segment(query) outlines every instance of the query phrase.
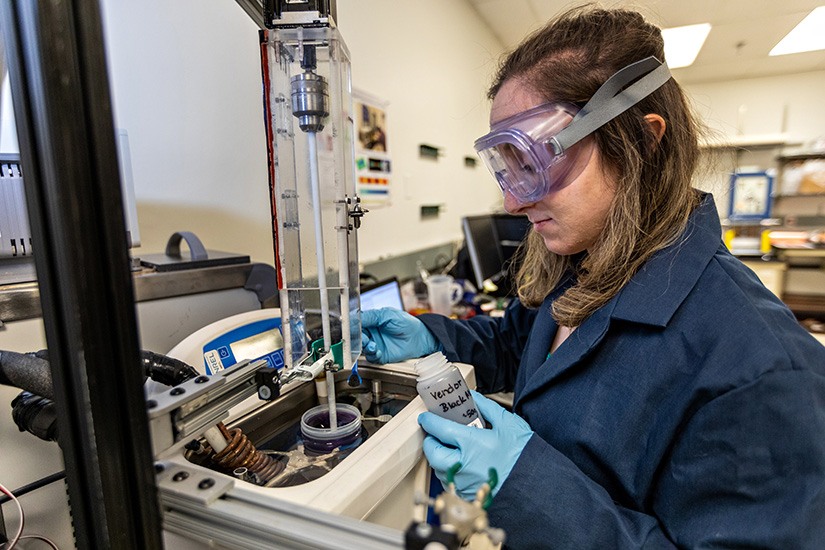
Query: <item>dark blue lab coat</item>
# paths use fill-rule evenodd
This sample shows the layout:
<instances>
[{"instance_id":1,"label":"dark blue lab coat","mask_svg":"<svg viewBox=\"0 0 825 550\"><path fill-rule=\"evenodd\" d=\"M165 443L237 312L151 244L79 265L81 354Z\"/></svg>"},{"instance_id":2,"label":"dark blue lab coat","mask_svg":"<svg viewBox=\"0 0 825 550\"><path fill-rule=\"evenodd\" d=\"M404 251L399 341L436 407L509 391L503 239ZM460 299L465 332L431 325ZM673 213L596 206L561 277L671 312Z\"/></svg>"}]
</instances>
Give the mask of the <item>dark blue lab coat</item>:
<instances>
[{"instance_id":1,"label":"dark blue lab coat","mask_svg":"<svg viewBox=\"0 0 825 550\"><path fill-rule=\"evenodd\" d=\"M490 524L505 529L512 548L726 548L825 549L825 348L799 326L791 312L720 242L721 228L712 198L707 196L693 214L681 241L657 253L620 293L588 319L547 359L557 327L549 307L564 288L556 289L536 311L513 302L503 319L477 317L466 321L451 321L435 314L420 317L443 345L447 358L475 365L480 391L515 390L514 410L536 431L489 508Z\"/></svg>"}]
</instances>

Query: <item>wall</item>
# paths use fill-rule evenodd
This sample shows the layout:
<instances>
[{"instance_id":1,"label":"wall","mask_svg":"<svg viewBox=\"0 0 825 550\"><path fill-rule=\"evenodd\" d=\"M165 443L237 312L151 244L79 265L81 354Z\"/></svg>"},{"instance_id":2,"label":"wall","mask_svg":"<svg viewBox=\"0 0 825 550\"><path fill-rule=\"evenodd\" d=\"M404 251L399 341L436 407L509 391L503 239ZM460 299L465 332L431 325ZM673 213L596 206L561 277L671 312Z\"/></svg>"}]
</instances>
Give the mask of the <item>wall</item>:
<instances>
[{"instance_id":1,"label":"wall","mask_svg":"<svg viewBox=\"0 0 825 550\"><path fill-rule=\"evenodd\" d=\"M501 51L500 45L466 2L428 0L415 2L388 2L384 0L338 0L340 27L352 54L354 86L388 101L389 147L393 156L396 190L391 207L370 211L361 234L361 258L367 260L461 238L460 216L488 211L500 204L500 192L484 167L464 168L463 157L476 155L472 147L475 139L488 131L489 104L485 92ZM431 144L443 148L445 155L436 162L418 158L418 143ZM419 221L420 204L444 204L444 212L438 220Z\"/></svg>"},{"instance_id":2,"label":"wall","mask_svg":"<svg viewBox=\"0 0 825 550\"><path fill-rule=\"evenodd\" d=\"M139 252L161 252L170 233L186 228L199 234L208 248L249 252L263 259L272 258L268 216L268 193L261 110L260 75L256 27L240 8L231 0L203 4L191 0L171 2L153 0L137 3L105 0L102 4L105 17L105 35L117 125L128 130L143 246Z\"/></svg>"},{"instance_id":3,"label":"wall","mask_svg":"<svg viewBox=\"0 0 825 550\"><path fill-rule=\"evenodd\" d=\"M249 253L254 259L271 263L273 258L262 112L257 28L232 0L204 4L195 0L127 2L104 0L107 48L117 124L129 132L142 244L136 254L161 251L170 233L184 229L196 232L208 248ZM473 154L472 141L487 130L488 105L483 93L502 47L465 2L387 2L379 0L339 0L338 7L340 27L353 57L353 86L388 101L388 132L395 176L392 205L369 212L360 235L360 258L369 261L461 238L459 219L463 215L488 211L500 201L498 191L483 167L464 169L463 156ZM445 156L436 162L417 159L418 144L424 142L444 148ZM444 212L437 220L419 221L419 204L444 204Z\"/></svg>"},{"instance_id":4,"label":"wall","mask_svg":"<svg viewBox=\"0 0 825 550\"><path fill-rule=\"evenodd\" d=\"M697 183L700 188L713 192L721 215L726 217L730 172L737 167L764 169L776 167L775 157L780 154L808 150L811 141L825 135L825 106L822 101L822 91L825 87L825 70L804 73L731 81L684 85L697 111L718 140L737 136L758 138L786 134L789 144L783 147L752 147L746 151L723 150L705 151L709 166ZM793 199L811 204L805 205L797 203L794 208L801 208L807 213L807 206L817 211L816 199Z\"/></svg>"},{"instance_id":5,"label":"wall","mask_svg":"<svg viewBox=\"0 0 825 550\"><path fill-rule=\"evenodd\" d=\"M731 136L739 134L750 135L776 134L786 132L795 140L809 140L825 134L825 109L822 102L822 91L825 87L825 71L811 72L723 82L689 84L684 86L692 98L697 110L711 128L723 135Z\"/></svg>"}]
</instances>

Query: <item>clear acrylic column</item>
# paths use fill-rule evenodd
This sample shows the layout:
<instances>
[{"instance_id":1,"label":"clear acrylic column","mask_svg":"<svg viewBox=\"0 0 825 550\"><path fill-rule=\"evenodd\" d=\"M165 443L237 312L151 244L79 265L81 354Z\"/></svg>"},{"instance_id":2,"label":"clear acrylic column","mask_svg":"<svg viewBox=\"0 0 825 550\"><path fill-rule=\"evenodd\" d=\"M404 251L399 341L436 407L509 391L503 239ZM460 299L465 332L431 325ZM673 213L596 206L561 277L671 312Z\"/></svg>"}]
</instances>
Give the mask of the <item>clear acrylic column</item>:
<instances>
[{"instance_id":1,"label":"clear acrylic column","mask_svg":"<svg viewBox=\"0 0 825 550\"><path fill-rule=\"evenodd\" d=\"M358 284L357 224L349 214L357 205L354 180L353 125L349 54L336 28L270 29L261 33L264 98L270 166L270 187L276 254L287 368L313 362L329 353L335 357L335 368L350 369L360 353L360 298ZM326 373L331 426L336 427L333 372Z\"/></svg>"}]
</instances>

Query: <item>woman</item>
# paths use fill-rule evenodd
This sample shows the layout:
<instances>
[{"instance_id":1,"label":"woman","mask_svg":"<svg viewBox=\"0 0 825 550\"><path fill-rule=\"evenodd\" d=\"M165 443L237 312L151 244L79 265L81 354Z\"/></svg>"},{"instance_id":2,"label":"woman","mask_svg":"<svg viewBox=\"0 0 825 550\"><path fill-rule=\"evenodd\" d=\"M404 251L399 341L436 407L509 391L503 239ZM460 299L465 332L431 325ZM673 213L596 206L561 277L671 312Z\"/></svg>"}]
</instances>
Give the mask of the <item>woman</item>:
<instances>
[{"instance_id":1,"label":"woman","mask_svg":"<svg viewBox=\"0 0 825 550\"><path fill-rule=\"evenodd\" d=\"M475 145L503 188L505 209L528 217L533 224L517 279L518 295L502 319L478 318L457 322L438 315L411 316L384 310L364 312L364 352L369 361L390 362L443 350L450 360L474 364L481 392L514 390L514 415L477 394L478 409L493 429L477 430L424 413L418 420L428 434L423 449L440 480L455 462L463 464L454 479L459 493L470 498L495 467L500 481L489 511L491 524L506 530L510 546L575 548L702 547L821 548L825 546L825 349L801 328L792 315L721 243L721 229L712 198L690 188L698 157L697 128L680 87L667 73L660 30L632 11L585 8L566 13L524 41L503 63L491 88L491 132Z\"/></svg>"}]
</instances>

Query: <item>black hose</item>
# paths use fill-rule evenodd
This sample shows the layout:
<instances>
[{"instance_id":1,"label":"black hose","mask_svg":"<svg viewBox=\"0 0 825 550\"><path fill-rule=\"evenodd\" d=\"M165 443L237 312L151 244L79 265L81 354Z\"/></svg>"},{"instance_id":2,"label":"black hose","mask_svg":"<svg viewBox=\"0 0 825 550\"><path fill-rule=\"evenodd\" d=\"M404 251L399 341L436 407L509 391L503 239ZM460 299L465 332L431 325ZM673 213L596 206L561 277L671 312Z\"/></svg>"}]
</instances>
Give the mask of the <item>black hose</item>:
<instances>
[{"instance_id":1,"label":"black hose","mask_svg":"<svg viewBox=\"0 0 825 550\"><path fill-rule=\"evenodd\" d=\"M23 354L0 351L0 360L4 359L9 368L4 370L15 373L16 378L9 384L29 390L32 386L39 387L42 392L24 391L12 401L12 418L20 431L26 431L46 441L56 441L58 436L55 405L51 398L53 394L49 369L47 349L31 354ZM199 375L195 369L182 361L146 350L141 350L141 366L146 376L159 383L169 386L176 386ZM42 377L43 367L49 373L47 386ZM2 377L3 369L0 369L0 383L7 383ZM19 385L17 381L25 379L26 385ZM41 382L33 385L32 380Z\"/></svg>"},{"instance_id":2,"label":"black hose","mask_svg":"<svg viewBox=\"0 0 825 550\"><path fill-rule=\"evenodd\" d=\"M159 354L146 350L141 350L141 361L144 372L148 377L155 381L168 386L176 386L190 379L198 376L199 374L193 367L183 362L165 355Z\"/></svg>"},{"instance_id":3,"label":"black hose","mask_svg":"<svg viewBox=\"0 0 825 550\"><path fill-rule=\"evenodd\" d=\"M50 367L48 360L38 356L44 352L23 354L14 352L0 350L0 383L20 388L44 397L53 398L53 391Z\"/></svg>"},{"instance_id":4,"label":"black hose","mask_svg":"<svg viewBox=\"0 0 825 550\"><path fill-rule=\"evenodd\" d=\"M23 486L10 492L17 498L21 497L28 493L41 488L66 477L66 471L60 471ZM4 494L0 494L0 505L4 504L7 502L11 501L11 498Z\"/></svg>"},{"instance_id":5,"label":"black hose","mask_svg":"<svg viewBox=\"0 0 825 550\"><path fill-rule=\"evenodd\" d=\"M17 396L12 402L12 418L20 431L27 431L41 439L48 441L57 441L58 434L56 416L56 408L54 402L47 398L24 391Z\"/></svg>"},{"instance_id":6,"label":"black hose","mask_svg":"<svg viewBox=\"0 0 825 550\"><path fill-rule=\"evenodd\" d=\"M53 392L50 366L48 360L48 350L42 350L32 353L19 353L0 350L0 384L13 386L49 399L53 399ZM146 350L141 350L141 365L146 376L164 385L175 386L187 380L198 376L198 372L192 367L183 362L173 358Z\"/></svg>"}]
</instances>

